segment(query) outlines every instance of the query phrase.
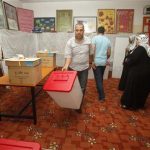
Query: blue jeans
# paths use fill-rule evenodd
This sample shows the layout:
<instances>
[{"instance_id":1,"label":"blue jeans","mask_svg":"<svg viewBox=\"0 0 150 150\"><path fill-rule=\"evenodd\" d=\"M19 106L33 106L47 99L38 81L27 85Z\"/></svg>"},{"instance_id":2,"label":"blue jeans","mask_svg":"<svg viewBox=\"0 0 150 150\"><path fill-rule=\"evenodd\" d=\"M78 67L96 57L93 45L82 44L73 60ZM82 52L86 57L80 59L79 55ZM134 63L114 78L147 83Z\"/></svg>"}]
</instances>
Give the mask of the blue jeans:
<instances>
[{"instance_id":1,"label":"blue jeans","mask_svg":"<svg viewBox=\"0 0 150 150\"><path fill-rule=\"evenodd\" d=\"M88 77L88 69L81 71L77 71L77 73L79 81L83 94L84 95L86 88Z\"/></svg>"},{"instance_id":2,"label":"blue jeans","mask_svg":"<svg viewBox=\"0 0 150 150\"><path fill-rule=\"evenodd\" d=\"M82 71L77 71L77 74L80 86L81 86L81 89L83 93L83 95L81 103L79 110L81 111L82 106L84 97L87 84L88 78L88 68ZM70 68L69 68L69 70L74 70Z\"/></svg>"},{"instance_id":3,"label":"blue jeans","mask_svg":"<svg viewBox=\"0 0 150 150\"><path fill-rule=\"evenodd\" d=\"M77 74L80 85L83 93L83 97L86 89L88 77L88 69L86 69L82 71L77 71ZM73 70L74 69L69 68L69 70Z\"/></svg>"},{"instance_id":4,"label":"blue jeans","mask_svg":"<svg viewBox=\"0 0 150 150\"><path fill-rule=\"evenodd\" d=\"M105 99L105 95L103 85L103 77L106 66L96 66L96 69L93 69L94 77L95 77L96 85L99 96L99 100L104 100Z\"/></svg>"}]
</instances>

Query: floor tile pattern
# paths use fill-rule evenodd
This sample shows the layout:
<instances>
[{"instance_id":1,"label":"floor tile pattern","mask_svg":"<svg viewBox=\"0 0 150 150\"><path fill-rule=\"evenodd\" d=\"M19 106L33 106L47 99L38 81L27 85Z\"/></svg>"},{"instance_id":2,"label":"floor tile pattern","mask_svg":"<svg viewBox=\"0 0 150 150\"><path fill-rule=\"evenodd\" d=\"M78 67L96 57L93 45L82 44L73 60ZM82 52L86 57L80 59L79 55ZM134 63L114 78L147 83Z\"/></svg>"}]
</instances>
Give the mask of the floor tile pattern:
<instances>
[{"instance_id":1,"label":"floor tile pattern","mask_svg":"<svg viewBox=\"0 0 150 150\"><path fill-rule=\"evenodd\" d=\"M28 141L33 141L37 142L41 144L43 150L149 150L150 148L150 95L148 98L144 109L142 109L135 111L131 111L120 108L120 99L122 92L118 91L117 88L119 81L120 80L111 78L104 81L104 85L106 97L106 101L102 103L98 101L98 97L97 92L95 86L95 81L90 79L88 82L86 93L83 103L82 108L82 112L81 114L72 109L61 108L61 107L57 105L45 91L41 92L36 99L37 117L37 123L35 126L32 121L33 120L29 120L6 118L2 118L0 122L0 138L4 138ZM31 98L29 92L31 91L27 88L7 87L0 87L0 111L7 113L15 113ZM25 114L29 114L33 112L30 105L29 107L25 112Z\"/></svg>"}]
</instances>

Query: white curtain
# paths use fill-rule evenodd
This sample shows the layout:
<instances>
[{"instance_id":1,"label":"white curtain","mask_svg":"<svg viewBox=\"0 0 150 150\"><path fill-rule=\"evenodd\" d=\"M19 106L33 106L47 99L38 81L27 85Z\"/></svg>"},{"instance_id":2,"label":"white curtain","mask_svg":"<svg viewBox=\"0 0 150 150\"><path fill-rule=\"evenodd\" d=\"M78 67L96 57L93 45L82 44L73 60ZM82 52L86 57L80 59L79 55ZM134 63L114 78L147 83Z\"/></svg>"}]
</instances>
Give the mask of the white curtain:
<instances>
[{"instance_id":1,"label":"white curtain","mask_svg":"<svg viewBox=\"0 0 150 150\"><path fill-rule=\"evenodd\" d=\"M2 29L0 31L0 44L2 48L4 58L8 58L16 56L16 54L22 54L26 57L36 57L36 52L40 50L45 50L45 49L53 51L58 51L58 53L56 57L56 64L59 66L63 66L64 62L64 57L63 55L66 43L73 35L74 37L74 33L59 32L49 33L29 33L25 32ZM124 56L124 49L127 44L127 39L129 35L117 37L117 35L115 34L109 34L105 35L110 39L112 48L112 51L110 59L111 66L108 68L113 71L113 77L116 78L120 77L122 66L122 60ZM96 35L96 33L89 33L85 35L89 36L92 40L92 37ZM91 76L93 79L93 76L91 72ZM113 64L113 68L112 70L112 66Z\"/></svg>"}]
</instances>

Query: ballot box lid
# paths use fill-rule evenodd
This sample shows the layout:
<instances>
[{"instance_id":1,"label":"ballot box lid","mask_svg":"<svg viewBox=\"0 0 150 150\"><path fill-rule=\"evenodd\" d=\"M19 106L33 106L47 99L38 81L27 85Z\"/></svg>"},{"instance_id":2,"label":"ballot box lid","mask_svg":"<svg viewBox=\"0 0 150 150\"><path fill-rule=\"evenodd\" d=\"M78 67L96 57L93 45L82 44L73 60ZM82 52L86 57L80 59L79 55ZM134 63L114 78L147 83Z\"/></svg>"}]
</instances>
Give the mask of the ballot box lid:
<instances>
[{"instance_id":1,"label":"ballot box lid","mask_svg":"<svg viewBox=\"0 0 150 150\"><path fill-rule=\"evenodd\" d=\"M2 139L4 138L0 139L0 150L41 150L41 147L39 143L31 142L20 141L11 139Z\"/></svg>"},{"instance_id":2,"label":"ballot box lid","mask_svg":"<svg viewBox=\"0 0 150 150\"><path fill-rule=\"evenodd\" d=\"M64 92L69 92L71 91L74 84L75 78L76 80L77 72L75 71L53 71L47 80L43 88L46 91Z\"/></svg>"}]
</instances>

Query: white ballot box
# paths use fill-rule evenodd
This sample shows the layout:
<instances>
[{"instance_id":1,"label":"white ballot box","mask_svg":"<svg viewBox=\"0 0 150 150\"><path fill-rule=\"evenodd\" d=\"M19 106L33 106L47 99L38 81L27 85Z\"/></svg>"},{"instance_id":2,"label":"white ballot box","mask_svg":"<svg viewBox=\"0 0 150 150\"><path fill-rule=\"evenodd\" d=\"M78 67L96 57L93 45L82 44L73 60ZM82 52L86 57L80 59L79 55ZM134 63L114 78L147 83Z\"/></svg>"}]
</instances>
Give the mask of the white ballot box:
<instances>
[{"instance_id":1,"label":"white ballot box","mask_svg":"<svg viewBox=\"0 0 150 150\"><path fill-rule=\"evenodd\" d=\"M43 88L44 90L48 92L48 93L59 106L66 108L79 109L80 107L83 95L80 85L78 80L77 73L76 71L53 71L50 76L46 82Z\"/></svg>"}]
</instances>

